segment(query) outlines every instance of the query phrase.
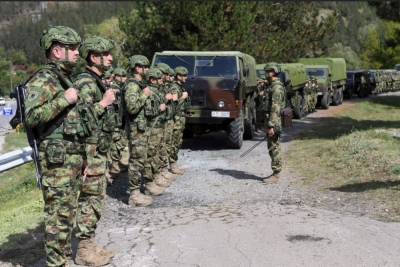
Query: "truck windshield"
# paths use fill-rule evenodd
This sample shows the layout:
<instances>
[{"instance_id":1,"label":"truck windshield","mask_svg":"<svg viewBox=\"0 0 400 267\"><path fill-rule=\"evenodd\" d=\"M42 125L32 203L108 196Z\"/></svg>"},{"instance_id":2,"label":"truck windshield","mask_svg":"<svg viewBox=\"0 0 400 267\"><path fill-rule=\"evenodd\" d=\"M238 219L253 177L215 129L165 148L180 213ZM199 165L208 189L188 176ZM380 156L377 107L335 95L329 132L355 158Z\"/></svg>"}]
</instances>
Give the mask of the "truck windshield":
<instances>
[{"instance_id":1,"label":"truck windshield","mask_svg":"<svg viewBox=\"0 0 400 267\"><path fill-rule=\"evenodd\" d=\"M327 69L308 68L306 70L308 76L311 77L311 76L316 77L326 77L328 76L328 72Z\"/></svg>"},{"instance_id":2,"label":"truck windshield","mask_svg":"<svg viewBox=\"0 0 400 267\"><path fill-rule=\"evenodd\" d=\"M231 79L238 78L238 71L236 57L232 56L189 56L167 55L157 55L155 60L155 64L159 63L163 63L167 64L172 68L179 66L183 66L187 68L190 76L203 77L216 77L227 78Z\"/></svg>"}]
</instances>

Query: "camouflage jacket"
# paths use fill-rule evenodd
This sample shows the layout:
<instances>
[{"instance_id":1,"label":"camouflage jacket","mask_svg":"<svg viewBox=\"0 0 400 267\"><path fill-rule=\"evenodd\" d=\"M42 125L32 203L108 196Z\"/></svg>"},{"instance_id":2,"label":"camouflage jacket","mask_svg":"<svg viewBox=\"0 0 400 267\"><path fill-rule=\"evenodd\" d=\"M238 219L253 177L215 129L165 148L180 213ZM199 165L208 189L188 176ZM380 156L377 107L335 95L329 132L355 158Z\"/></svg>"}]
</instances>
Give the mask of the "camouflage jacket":
<instances>
[{"instance_id":1,"label":"camouflage jacket","mask_svg":"<svg viewBox=\"0 0 400 267\"><path fill-rule=\"evenodd\" d=\"M167 99L164 100L167 106L165 117L166 120L173 120L174 116L175 116L176 112L177 101L170 100L166 100ZM176 90L174 90L173 82L167 82L162 86L162 90L165 99L166 94L170 93L171 94L176 94Z\"/></svg>"},{"instance_id":2,"label":"camouflage jacket","mask_svg":"<svg viewBox=\"0 0 400 267\"><path fill-rule=\"evenodd\" d=\"M114 107L114 105L104 108L99 103L102 99L104 93L106 89L105 87L99 85L99 82L101 82L100 77L96 77L100 80L96 80L95 74L87 72L83 72L76 77L75 84L76 89L80 91L80 96L81 100L85 103L92 104L99 123L98 127L103 131L109 133L114 132L116 128L120 127L121 122L119 117L118 108Z\"/></svg>"},{"instance_id":3,"label":"camouflage jacket","mask_svg":"<svg viewBox=\"0 0 400 267\"><path fill-rule=\"evenodd\" d=\"M61 64L53 63L46 65L34 75L30 79L26 84L27 90L27 98L25 99L26 115L26 123L28 127L35 128L38 135L43 138L60 139L64 139L68 137L69 140L73 139L78 140L78 135L80 130L80 126L79 122L80 118L78 112L69 104L64 95L65 90L69 86L62 84L57 74L52 70L55 66L68 82L72 84L69 76L61 71ZM62 123L50 133L48 131L61 116L64 116ZM47 131L46 136L44 135Z\"/></svg>"},{"instance_id":4,"label":"camouflage jacket","mask_svg":"<svg viewBox=\"0 0 400 267\"><path fill-rule=\"evenodd\" d=\"M271 128L275 128L276 131L281 131L282 128L281 123L281 113L284 107L285 100L284 89L283 85L280 80L276 80L271 83L270 89L268 91L266 114L265 123L266 121L266 127Z\"/></svg>"},{"instance_id":5,"label":"camouflage jacket","mask_svg":"<svg viewBox=\"0 0 400 267\"><path fill-rule=\"evenodd\" d=\"M190 103L189 97L184 100L179 100L180 97L182 96L183 92L187 92L186 91L182 84L179 83L175 81L175 82L172 83L171 88L171 92L178 95L178 101L177 102L175 106L175 116L182 117L186 116L185 115L185 111L188 107Z\"/></svg>"},{"instance_id":6,"label":"camouflage jacket","mask_svg":"<svg viewBox=\"0 0 400 267\"><path fill-rule=\"evenodd\" d=\"M142 91L144 85L141 84L136 80L130 77L125 84L124 93L124 98L126 111L129 117L129 123L131 127L135 127L141 131L146 131L147 125L147 119L145 115L145 111L144 109L146 102L148 98Z\"/></svg>"},{"instance_id":7,"label":"camouflage jacket","mask_svg":"<svg viewBox=\"0 0 400 267\"><path fill-rule=\"evenodd\" d=\"M165 111L161 112L159 108L159 106L163 103L165 103L165 99L164 94L157 85L148 85L149 89L154 93L151 96L146 99L145 107L144 111L148 122L147 126L151 128L155 127L156 128L162 127L162 126L165 121Z\"/></svg>"}]
</instances>

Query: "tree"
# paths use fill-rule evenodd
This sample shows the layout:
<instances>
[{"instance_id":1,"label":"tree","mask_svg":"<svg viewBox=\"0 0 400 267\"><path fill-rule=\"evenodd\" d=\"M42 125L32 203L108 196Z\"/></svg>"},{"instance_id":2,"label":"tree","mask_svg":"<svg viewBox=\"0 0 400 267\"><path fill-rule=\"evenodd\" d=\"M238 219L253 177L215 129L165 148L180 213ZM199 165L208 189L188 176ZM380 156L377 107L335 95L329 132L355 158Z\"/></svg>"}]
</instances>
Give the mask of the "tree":
<instances>
[{"instance_id":1,"label":"tree","mask_svg":"<svg viewBox=\"0 0 400 267\"><path fill-rule=\"evenodd\" d=\"M317 8L313 3L303 2L262 2L208 1L171 1L166 4L159 2L142 2L128 14L123 15L119 18L121 30L128 36L124 52L128 55L140 53L150 57L154 52L164 50L239 50L252 55L260 62L272 61L291 62L302 56L315 53L322 39L326 38L333 30L335 26L335 15L319 18ZM322 46L323 51L327 48Z\"/></svg>"}]
</instances>

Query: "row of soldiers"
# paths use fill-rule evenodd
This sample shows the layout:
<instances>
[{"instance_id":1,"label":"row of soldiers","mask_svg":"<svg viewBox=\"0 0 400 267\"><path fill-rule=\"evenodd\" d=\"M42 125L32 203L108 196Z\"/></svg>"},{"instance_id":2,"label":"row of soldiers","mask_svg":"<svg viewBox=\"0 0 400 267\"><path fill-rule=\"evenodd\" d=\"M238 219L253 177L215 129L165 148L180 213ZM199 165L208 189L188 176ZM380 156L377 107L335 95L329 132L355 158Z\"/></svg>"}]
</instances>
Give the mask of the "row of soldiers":
<instances>
[{"instance_id":1,"label":"row of soldiers","mask_svg":"<svg viewBox=\"0 0 400 267\"><path fill-rule=\"evenodd\" d=\"M114 76L105 74L113 64L112 50L115 44L110 40L97 36L91 36L82 41L76 30L63 26L54 26L43 32L40 43L45 52L48 63L25 82L27 93L25 100L25 124L27 128L33 129L38 140L39 156L39 164L44 204L46 266L67 266L72 253L71 242L73 231L79 242L75 259L76 264L88 266L101 266L110 263L114 253L95 243L95 231L101 216L106 189L108 172L118 172L118 163L128 142L129 161L128 168L130 193L129 204L144 206L152 204L152 195L160 195L173 180L176 174L182 174L182 170L176 164L185 121L184 112L188 99L188 95L183 86L187 78L187 69L179 66L174 70L160 63L157 68L149 68L149 60L140 54L129 58L127 78L121 70L114 70ZM86 61L86 70L72 79L72 73L80 56Z\"/></svg>"}]
</instances>

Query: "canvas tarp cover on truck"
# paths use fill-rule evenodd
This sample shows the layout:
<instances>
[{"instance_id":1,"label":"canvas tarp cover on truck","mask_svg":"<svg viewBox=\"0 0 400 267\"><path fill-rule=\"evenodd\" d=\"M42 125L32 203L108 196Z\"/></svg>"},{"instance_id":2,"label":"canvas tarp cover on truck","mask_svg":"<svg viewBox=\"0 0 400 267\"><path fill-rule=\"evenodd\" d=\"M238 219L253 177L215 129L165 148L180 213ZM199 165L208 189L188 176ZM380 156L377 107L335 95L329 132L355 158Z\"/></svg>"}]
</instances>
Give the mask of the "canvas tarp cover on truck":
<instances>
[{"instance_id":1,"label":"canvas tarp cover on truck","mask_svg":"<svg viewBox=\"0 0 400 267\"><path fill-rule=\"evenodd\" d=\"M347 79L346 70L346 63L344 59L342 58L302 58L298 60L300 63L308 65L327 65L330 67L331 77L331 81L335 82L336 81L345 80Z\"/></svg>"},{"instance_id":2,"label":"canvas tarp cover on truck","mask_svg":"<svg viewBox=\"0 0 400 267\"><path fill-rule=\"evenodd\" d=\"M308 81L308 77L303 64L295 63L286 63L284 64L277 64L280 68L281 72L285 72L287 76L285 77L290 80L293 88L302 86Z\"/></svg>"}]
</instances>

